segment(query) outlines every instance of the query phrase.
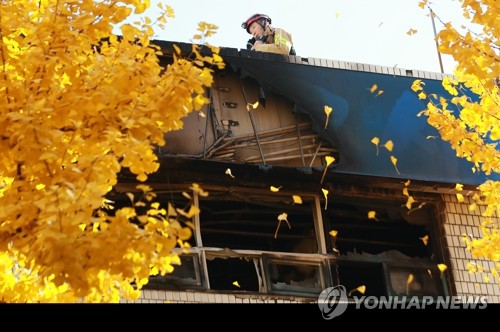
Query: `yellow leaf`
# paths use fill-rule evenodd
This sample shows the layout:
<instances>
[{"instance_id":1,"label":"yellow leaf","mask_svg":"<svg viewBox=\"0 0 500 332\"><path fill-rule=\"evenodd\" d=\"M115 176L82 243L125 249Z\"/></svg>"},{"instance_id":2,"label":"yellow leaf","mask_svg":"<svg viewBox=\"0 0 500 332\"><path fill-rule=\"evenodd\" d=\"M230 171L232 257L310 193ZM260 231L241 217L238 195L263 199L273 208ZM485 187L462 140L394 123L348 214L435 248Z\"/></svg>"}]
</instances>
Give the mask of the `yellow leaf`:
<instances>
[{"instance_id":1,"label":"yellow leaf","mask_svg":"<svg viewBox=\"0 0 500 332\"><path fill-rule=\"evenodd\" d=\"M235 178L235 176L233 176L230 169L228 167L225 172L225 174L229 175L230 177Z\"/></svg>"},{"instance_id":2,"label":"yellow leaf","mask_svg":"<svg viewBox=\"0 0 500 332\"><path fill-rule=\"evenodd\" d=\"M418 31L414 29L410 29L406 34L408 35L412 35L416 33Z\"/></svg>"},{"instance_id":3,"label":"yellow leaf","mask_svg":"<svg viewBox=\"0 0 500 332\"><path fill-rule=\"evenodd\" d=\"M444 272L447 268L447 266L446 265L441 263L442 264L439 264L437 265L439 270L442 272Z\"/></svg>"},{"instance_id":4,"label":"yellow leaf","mask_svg":"<svg viewBox=\"0 0 500 332\"><path fill-rule=\"evenodd\" d=\"M329 191L326 189L322 188L322 191L325 198L325 210L327 209L328 197L327 198Z\"/></svg>"},{"instance_id":5,"label":"yellow leaf","mask_svg":"<svg viewBox=\"0 0 500 332\"><path fill-rule=\"evenodd\" d=\"M411 181L412 180L408 180L403 184L407 187L410 185Z\"/></svg>"},{"instance_id":6,"label":"yellow leaf","mask_svg":"<svg viewBox=\"0 0 500 332\"><path fill-rule=\"evenodd\" d=\"M425 82L422 82L422 80L418 79L414 81L413 82L411 88L414 92L417 92L423 90L422 85L425 85Z\"/></svg>"},{"instance_id":7,"label":"yellow leaf","mask_svg":"<svg viewBox=\"0 0 500 332\"><path fill-rule=\"evenodd\" d=\"M409 274L407 279L406 284L407 286L412 283L414 279L414 275L413 274Z\"/></svg>"},{"instance_id":8,"label":"yellow leaf","mask_svg":"<svg viewBox=\"0 0 500 332\"><path fill-rule=\"evenodd\" d=\"M413 197L411 196L409 196L407 201L405 205L406 205L406 206L409 211L412 207L412 205L415 201Z\"/></svg>"},{"instance_id":9,"label":"yellow leaf","mask_svg":"<svg viewBox=\"0 0 500 332\"><path fill-rule=\"evenodd\" d=\"M285 221L288 225L289 229L291 229L291 226L287 219L287 213L283 213L278 216L278 222L279 220L277 227L275 231L274 237L276 240L278 232L278 231L280 227L282 221Z\"/></svg>"},{"instance_id":10,"label":"yellow leaf","mask_svg":"<svg viewBox=\"0 0 500 332\"><path fill-rule=\"evenodd\" d=\"M338 13L337 11L335 15L337 19L338 19L340 15L339 11Z\"/></svg>"},{"instance_id":11,"label":"yellow leaf","mask_svg":"<svg viewBox=\"0 0 500 332\"><path fill-rule=\"evenodd\" d=\"M235 281L231 284L239 288L241 288L241 287L238 282L239 281Z\"/></svg>"},{"instance_id":12,"label":"yellow leaf","mask_svg":"<svg viewBox=\"0 0 500 332\"><path fill-rule=\"evenodd\" d=\"M400 174L398 169L397 168L396 163L397 165L397 158L393 156L390 157L392 163L394 166L398 174Z\"/></svg>"},{"instance_id":13,"label":"yellow leaf","mask_svg":"<svg viewBox=\"0 0 500 332\"><path fill-rule=\"evenodd\" d=\"M325 105L324 107L324 111L326 115L325 127L324 128L326 131L328 123L330 115L333 110L331 107Z\"/></svg>"},{"instance_id":14,"label":"yellow leaf","mask_svg":"<svg viewBox=\"0 0 500 332\"><path fill-rule=\"evenodd\" d=\"M384 146L388 151L392 152L394 145L392 141L393 140L388 140L384 145Z\"/></svg>"},{"instance_id":15,"label":"yellow leaf","mask_svg":"<svg viewBox=\"0 0 500 332\"><path fill-rule=\"evenodd\" d=\"M336 237L338 233L338 231L336 230L331 230L329 233L332 237Z\"/></svg>"},{"instance_id":16,"label":"yellow leaf","mask_svg":"<svg viewBox=\"0 0 500 332\"><path fill-rule=\"evenodd\" d=\"M426 235L425 236L420 238L424 244L425 245L427 246L428 245L429 237L430 236Z\"/></svg>"},{"instance_id":17,"label":"yellow leaf","mask_svg":"<svg viewBox=\"0 0 500 332\"><path fill-rule=\"evenodd\" d=\"M457 183L455 187L456 190L461 191L463 190L463 184L459 184Z\"/></svg>"},{"instance_id":18,"label":"yellow leaf","mask_svg":"<svg viewBox=\"0 0 500 332\"><path fill-rule=\"evenodd\" d=\"M283 186L278 187L270 186L270 190L273 192L279 192L279 191L282 187Z\"/></svg>"},{"instance_id":19,"label":"yellow leaf","mask_svg":"<svg viewBox=\"0 0 500 332\"><path fill-rule=\"evenodd\" d=\"M292 196L294 204L302 204L303 202L302 203L302 199L301 197L297 195L294 195Z\"/></svg>"},{"instance_id":20,"label":"yellow leaf","mask_svg":"<svg viewBox=\"0 0 500 332\"><path fill-rule=\"evenodd\" d=\"M249 103L248 102L246 107L247 111L253 110L251 109L255 109L259 106L259 102L258 101L253 104Z\"/></svg>"},{"instance_id":21,"label":"yellow leaf","mask_svg":"<svg viewBox=\"0 0 500 332\"><path fill-rule=\"evenodd\" d=\"M368 214L368 219L373 219L377 221L379 220L376 217L376 211L369 211Z\"/></svg>"},{"instance_id":22,"label":"yellow leaf","mask_svg":"<svg viewBox=\"0 0 500 332\"><path fill-rule=\"evenodd\" d=\"M384 93L384 91L383 90L379 90L376 96L374 97L377 97Z\"/></svg>"},{"instance_id":23,"label":"yellow leaf","mask_svg":"<svg viewBox=\"0 0 500 332\"><path fill-rule=\"evenodd\" d=\"M378 88L377 84L373 84L371 88L369 88L370 93L374 93L377 89Z\"/></svg>"},{"instance_id":24,"label":"yellow leaf","mask_svg":"<svg viewBox=\"0 0 500 332\"><path fill-rule=\"evenodd\" d=\"M456 195L458 202L462 203L463 202L465 201L464 196L462 194L458 193Z\"/></svg>"},{"instance_id":25,"label":"yellow leaf","mask_svg":"<svg viewBox=\"0 0 500 332\"><path fill-rule=\"evenodd\" d=\"M408 188L406 187L404 188L403 188L402 192L404 196L409 196Z\"/></svg>"},{"instance_id":26,"label":"yellow leaf","mask_svg":"<svg viewBox=\"0 0 500 332\"><path fill-rule=\"evenodd\" d=\"M330 156L326 156L325 158L327 166L327 167L331 165L331 162L332 164L335 160L335 158Z\"/></svg>"},{"instance_id":27,"label":"yellow leaf","mask_svg":"<svg viewBox=\"0 0 500 332\"><path fill-rule=\"evenodd\" d=\"M350 291L349 290L348 296L352 296L351 295L354 291L358 291L359 293L364 294L366 291L366 286L364 285L362 285L358 287Z\"/></svg>"}]
</instances>

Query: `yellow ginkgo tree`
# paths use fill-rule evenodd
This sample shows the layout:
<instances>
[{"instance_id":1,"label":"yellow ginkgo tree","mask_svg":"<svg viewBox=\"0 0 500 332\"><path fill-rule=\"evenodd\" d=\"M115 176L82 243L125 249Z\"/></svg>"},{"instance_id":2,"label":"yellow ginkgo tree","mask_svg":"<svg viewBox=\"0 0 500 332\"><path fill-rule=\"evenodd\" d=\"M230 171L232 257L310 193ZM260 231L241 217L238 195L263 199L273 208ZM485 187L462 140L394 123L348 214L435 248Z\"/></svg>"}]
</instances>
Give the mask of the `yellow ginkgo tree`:
<instances>
[{"instance_id":1,"label":"yellow ginkgo tree","mask_svg":"<svg viewBox=\"0 0 500 332\"><path fill-rule=\"evenodd\" d=\"M166 7L152 20L146 17L133 24L126 21L131 13L141 15L149 6L149 0L121 0L83 1L61 0L10 0L0 2L0 298L0 302L118 302L121 298L134 300L151 273L168 274L179 260L174 247L184 246L191 233L188 225L178 222L175 209L166 209L155 202L154 195L146 185L142 185L143 197L141 212L136 211L137 198L129 207L112 208L112 203L105 199L117 182L118 174L126 168L142 182L159 167L154 148L165 144L164 133L182 128L182 118L192 111L198 110L209 101L204 95L205 88L212 84L213 66L224 66L216 48L207 45L212 51L209 55L200 53L196 44L191 56L182 58L177 52L172 64L162 67L159 61L160 49L151 43L153 32L152 22L161 26L174 14L172 8ZM214 34L217 27L200 22L198 40ZM185 218L198 212L192 208L182 212ZM120 31L119 37L112 33L117 27Z\"/></svg>"},{"instance_id":2,"label":"yellow ginkgo tree","mask_svg":"<svg viewBox=\"0 0 500 332\"><path fill-rule=\"evenodd\" d=\"M450 143L458 156L471 162L471 167L474 172L483 172L489 179L477 187L470 209L474 209L480 205L486 208L482 209L483 222L481 227L482 233L481 238L463 237L473 257L485 259L494 263L492 269L487 269L480 266L475 270L489 272L498 278L500 263L500 233L499 224L500 202L500 181L497 180L500 174L500 151L498 144L500 137L500 98L499 94L500 74L500 13L497 0L482 0L476 1L460 0L465 18L469 20L476 31L467 30L460 32L450 23L443 23L444 27L437 36L440 53L452 55L457 64L453 78L443 79L443 87L450 93L450 98L438 98L430 91L426 91L422 81L415 81L412 88L420 98L428 101L427 108L421 113L427 117L429 123L439 131L442 139ZM431 4L423 0L420 5L423 9ZM441 17L435 16L442 22ZM460 193L459 199L464 196Z\"/></svg>"}]
</instances>

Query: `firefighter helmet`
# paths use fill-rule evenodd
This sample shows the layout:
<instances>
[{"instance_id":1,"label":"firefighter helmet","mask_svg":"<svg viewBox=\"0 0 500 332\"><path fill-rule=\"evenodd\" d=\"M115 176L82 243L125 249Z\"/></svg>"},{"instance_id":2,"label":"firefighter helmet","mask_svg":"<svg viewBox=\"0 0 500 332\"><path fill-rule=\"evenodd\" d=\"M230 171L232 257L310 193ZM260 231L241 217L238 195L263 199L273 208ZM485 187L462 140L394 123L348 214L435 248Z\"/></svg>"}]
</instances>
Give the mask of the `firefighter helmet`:
<instances>
[{"instance_id":1,"label":"firefighter helmet","mask_svg":"<svg viewBox=\"0 0 500 332\"><path fill-rule=\"evenodd\" d=\"M261 26L265 27L265 25L260 23L261 20L264 20L268 22L268 24L271 24L271 18L264 14L255 14L250 17L244 22L241 25L244 30L245 28L247 32L250 33L249 29L251 24L254 22L257 22L262 25Z\"/></svg>"}]
</instances>

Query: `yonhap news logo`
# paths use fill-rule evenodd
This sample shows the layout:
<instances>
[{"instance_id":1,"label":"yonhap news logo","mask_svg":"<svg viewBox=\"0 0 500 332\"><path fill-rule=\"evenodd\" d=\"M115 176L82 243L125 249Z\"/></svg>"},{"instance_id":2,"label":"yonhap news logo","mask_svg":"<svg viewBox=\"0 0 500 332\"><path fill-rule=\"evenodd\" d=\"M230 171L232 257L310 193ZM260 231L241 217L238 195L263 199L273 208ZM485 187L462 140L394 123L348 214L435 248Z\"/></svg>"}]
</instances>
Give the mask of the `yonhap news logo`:
<instances>
[{"instance_id":1,"label":"yonhap news logo","mask_svg":"<svg viewBox=\"0 0 500 332\"><path fill-rule=\"evenodd\" d=\"M340 286L326 288L319 294L318 301L318 305L324 319L327 320L333 319L335 317L339 316L344 313L348 305L348 301L345 287L342 285L338 285Z\"/></svg>"},{"instance_id":2,"label":"yonhap news logo","mask_svg":"<svg viewBox=\"0 0 500 332\"><path fill-rule=\"evenodd\" d=\"M347 309L350 302L354 309L423 309L427 308L442 309L484 309L488 306L486 296L436 296L438 297L429 296L354 296L348 299L346 288L342 285L326 288L318 295L318 306L324 319L330 320L343 314Z\"/></svg>"}]
</instances>

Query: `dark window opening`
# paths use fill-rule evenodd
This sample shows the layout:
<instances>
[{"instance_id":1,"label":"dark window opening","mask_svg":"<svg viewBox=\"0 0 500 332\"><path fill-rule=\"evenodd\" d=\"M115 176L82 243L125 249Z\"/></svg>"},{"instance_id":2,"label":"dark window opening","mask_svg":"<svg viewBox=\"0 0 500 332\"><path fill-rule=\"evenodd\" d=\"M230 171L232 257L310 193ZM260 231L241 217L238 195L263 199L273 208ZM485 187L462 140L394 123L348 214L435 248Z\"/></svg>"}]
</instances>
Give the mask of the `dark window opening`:
<instances>
[{"instance_id":1,"label":"dark window opening","mask_svg":"<svg viewBox=\"0 0 500 332\"><path fill-rule=\"evenodd\" d=\"M409 266L385 265L388 276L389 291L390 295L403 296L445 296L443 281L439 269L434 266L425 266L421 267Z\"/></svg>"},{"instance_id":2,"label":"dark window opening","mask_svg":"<svg viewBox=\"0 0 500 332\"><path fill-rule=\"evenodd\" d=\"M279 201L272 197L262 199L249 197L238 200L229 200L223 197L219 197L215 194L210 193L209 197L200 201L200 222L201 234L204 247L211 247L239 249L309 253L316 253L318 249L315 232L311 202L305 202L299 205L293 205L291 196ZM286 219L279 221L278 216L286 214Z\"/></svg>"},{"instance_id":3,"label":"dark window opening","mask_svg":"<svg viewBox=\"0 0 500 332\"><path fill-rule=\"evenodd\" d=\"M391 251L399 252L408 257L430 257L432 246L425 243L423 239L430 239L431 211L431 205L423 205L420 209L409 212L401 203L381 202L360 199L356 198L350 201L333 199L327 212L325 224L329 233L332 229L337 231L337 237L329 239L329 252L345 255L377 255ZM375 213L375 218L369 218L369 212Z\"/></svg>"},{"instance_id":4,"label":"dark window opening","mask_svg":"<svg viewBox=\"0 0 500 332\"><path fill-rule=\"evenodd\" d=\"M241 258L215 258L212 260L207 260L207 269L209 277L210 288L214 290L229 291L248 291L259 292L259 281L253 258L248 260Z\"/></svg>"},{"instance_id":5,"label":"dark window opening","mask_svg":"<svg viewBox=\"0 0 500 332\"><path fill-rule=\"evenodd\" d=\"M181 265L174 265L174 269L172 273L165 274L164 276L159 275L151 276L147 285L146 288L171 289L178 289L198 287L202 287L202 280L199 265L199 259L197 254L184 254L179 256L181 260Z\"/></svg>"},{"instance_id":6,"label":"dark window opening","mask_svg":"<svg viewBox=\"0 0 500 332\"><path fill-rule=\"evenodd\" d=\"M386 295L386 287L384 273L382 264L372 263L342 262L333 262L331 266L332 276L334 280L334 285L343 285L346 289L348 297L375 296L382 296ZM363 293L355 289L362 286L365 286L365 292Z\"/></svg>"},{"instance_id":7,"label":"dark window opening","mask_svg":"<svg viewBox=\"0 0 500 332\"><path fill-rule=\"evenodd\" d=\"M293 295L317 296L326 286L324 279L324 269L321 263L308 261L304 260L300 261L281 258L270 258L266 255L263 260L267 278L268 287L270 292Z\"/></svg>"}]
</instances>

